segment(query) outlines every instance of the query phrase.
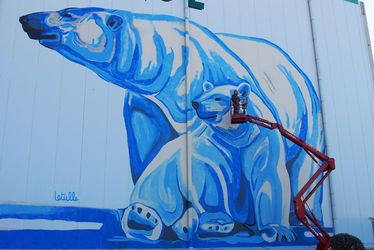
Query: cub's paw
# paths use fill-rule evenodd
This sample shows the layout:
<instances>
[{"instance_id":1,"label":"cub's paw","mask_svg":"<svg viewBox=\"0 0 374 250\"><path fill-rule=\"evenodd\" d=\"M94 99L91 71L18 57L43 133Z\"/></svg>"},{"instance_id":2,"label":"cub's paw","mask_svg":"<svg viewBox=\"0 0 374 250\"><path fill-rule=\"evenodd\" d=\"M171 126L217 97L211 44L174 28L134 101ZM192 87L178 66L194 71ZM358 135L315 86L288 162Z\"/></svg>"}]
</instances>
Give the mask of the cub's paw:
<instances>
[{"instance_id":1,"label":"cub's paw","mask_svg":"<svg viewBox=\"0 0 374 250\"><path fill-rule=\"evenodd\" d=\"M215 235L230 234L234 227L234 222L230 216L225 213L220 212L216 213L212 213L204 212L200 217L200 228L202 236L207 235Z\"/></svg>"},{"instance_id":2,"label":"cub's paw","mask_svg":"<svg viewBox=\"0 0 374 250\"><path fill-rule=\"evenodd\" d=\"M173 231L177 234L178 238L185 241L192 239L196 232L198 228L199 220L198 215L195 209L193 208L188 208L190 209L186 210L182 217L172 226Z\"/></svg>"},{"instance_id":3,"label":"cub's paw","mask_svg":"<svg viewBox=\"0 0 374 250\"><path fill-rule=\"evenodd\" d=\"M284 241L288 242L295 241L296 237L292 230L284 226L278 225L273 224L268 226L262 230L261 231L261 235L265 242L271 242L280 241L278 242Z\"/></svg>"},{"instance_id":4,"label":"cub's paw","mask_svg":"<svg viewBox=\"0 0 374 250\"><path fill-rule=\"evenodd\" d=\"M152 240L157 240L161 238L164 230L164 226L162 221L159 215L151 208L144 205L140 203L134 203L129 206L125 209L124 214L122 220L122 227L124 231L127 238L140 238Z\"/></svg>"}]
</instances>

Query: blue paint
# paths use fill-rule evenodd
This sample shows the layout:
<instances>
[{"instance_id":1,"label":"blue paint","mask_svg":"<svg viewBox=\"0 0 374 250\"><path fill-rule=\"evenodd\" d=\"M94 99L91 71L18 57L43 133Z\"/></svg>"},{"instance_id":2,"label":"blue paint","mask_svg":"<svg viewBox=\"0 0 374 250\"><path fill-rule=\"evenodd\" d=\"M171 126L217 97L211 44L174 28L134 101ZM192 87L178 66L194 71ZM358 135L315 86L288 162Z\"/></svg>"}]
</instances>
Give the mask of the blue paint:
<instances>
[{"instance_id":1,"label":"blue paint","mask_svg":"<svg viewBox=\"0 0 374 250\"><path fill-rule=\"evenodd\" d=\"M65 231L53 230L26 230L0 231L0 248L17 249L24 248L64 248L137 248L140 246L144 248L186 248L189 246L197 248L232 247L244 247L249 245L258 247L266 245L260 237L254 235L252 231L248 230L223 238L194 238L192 242L174 241L160 241L154 242L145 240L141 241L134 239L126 239L120 226L120 219L122 214L122 210L67 207L28 206L24 205L0 205L0 220L8 218L31 219L37 219L58 220L62 219L71 221L84 222L93 222L104 224L99 230L71 230ZM316 244L317 241L313 238L308 238L303 235L306 231L304 227L297 226L292 228L304 244L311 245ZM276 246L287 246L298 245L299 242L288 243L280 242L273 245ZM326 228L329 233L333 232L333 228Z\"/></svg>"},{"instance_id":2,"label":"blue paint","mask_svg":"<svg viewBox=\"0 0 374 250\"><path fill-rule=\"evenodd\" d=\"M55 247L184 247L188 245L198 247L314 244L314 239L304 237L305 229L294 224L292 200L299 188L300 173L305 176L311 176L315 170L315 165L306 166L306 153L274 132L247 123L232 127L229 123L230 97L235 88L248 93L248 113L262 117L267 115L313 146L324 150L319 99L310 80L284 50L264 39L226 34L217 34L192 21L191 26L197 33L189 32L191 44L188 49L185 44L184 20L176 17L161 15L136 14L131 12L93 8L72 8L55 12L34 13L19 19L31 39L36 39L44 46L57 52L69 60L90 69L103 79L125 89L123 114L127 135L131 172L134 184L129 206L123 210L87 210L79 208L42 208L51 219L87 221L81 212L94 215L106 224L99 231L51 232L52 238L39 246ZM281 62L273 62L273 69L282 73L283 79L272 79L272 88L268 90L245 57L228 44L235 39L246 44L262 46L282 57ZM3 214L9 218L23 217L27 219L45 218L32 207L27 207L22 213L14 214L19 208L11 205ZM277 96L286 85L295 107L279 107L272 95ZM188 173L185 159L187 132L191 143L192 176ZM319 220L324 221L321 209L322 195L322 189L317 194L312 207ZM38 230L26 231L2 233L7 238L32 235L37 238ZM68 194L55 194L55 201L79 201L73 192ZM58 239L66 237L71 240L79 236L85 238L96 237L96 241L82 240L76 245ZM187 91L185 81L187 68L192 65L202 65L190 75ZM14 247L26 246L31 248L33 243L17 242ZM50 22L48 17L55 15L62 17L57 22ZM195 223L188 224L186 218L192 219ZM91 33L84 33L89 25ZM111 213L111 222L106 221ZM190 187L185 180L190 180Z\"/></svg>"},{"instance_id":3,"label":"blue paint","mask_svg":"<svg viewBox=\"0 0 374 250\"><path fill-rule=\"evenodd\" d=\"M54 192L54 197L55 201L62 201L75 202L79 201L79 200L75 192L70 192L66 193L60 192Z\"/></svg>"}]
</instances>

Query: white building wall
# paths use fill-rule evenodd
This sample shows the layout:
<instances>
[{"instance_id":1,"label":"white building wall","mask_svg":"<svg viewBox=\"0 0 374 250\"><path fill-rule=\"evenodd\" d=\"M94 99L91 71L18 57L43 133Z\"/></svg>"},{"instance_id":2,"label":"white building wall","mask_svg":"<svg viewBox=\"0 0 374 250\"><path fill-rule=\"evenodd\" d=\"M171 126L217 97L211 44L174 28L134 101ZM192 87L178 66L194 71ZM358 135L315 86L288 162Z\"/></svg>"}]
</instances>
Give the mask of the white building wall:
<instances>
[{"instance_id":1,"label":"white building wall","mask_svg":"<svg viewBox=\"0 0 374 250\"><path fill-rule=\"evenodd\" d=\"M54 192L76 191L81 200L73 206L116 208L128 206L129 194L133 187L130 172L125 169L129 163L122 113L123 90L100 79L92 72L68 61L53 51L38 46L36 41L27 40L18 21L19 16L36 11L55 10L70 7L94 6L184 17L182 1L175 0L170 2L133 0L95 1L37 1L0 1L0 30L6 32L1 35L10 39L0 39L1 64L0 87L0 203L63 205L71 205L71 203L55 202ZM366 244L374 244L373 233L369 217L374 217L374 153L374 87L364 28L359 5L341 0L311 0L312 13L321 95L329 155L336 158L336 168L331 177L336 232L346 232L359 236ZM297 63L317 87L317 75L314 60L313 47L307 0L238 0L234 1L205 0L205 11L191 10L191 19L207 27L213 31L265 38L282 47ZM328 189L324 190L325 223L330 224Z\"/></svg>"},{"instance_id":2,"label":"white building wall","mask_svg":"<svg viewBox=\"0 0 374 250\"><path fill-rule=\"evenodd\" d=\"M124 192L119 190L132 190L132 182L130 174L123 165L128 166L128 154L122 114L123 90L100 79L95 73L65 59L52 50L45 49L35 41L28 40L17 19L24 14L41 11L57 10L73 6L78 7L94 6L131 11L141 13L165 14L180 17L184 16L183 2L175 0L171 2L156 1L152 2L132 0L94 1L49 1L37 0L30 3L25 0L18 1L0 1L0 30L7 32L8 39L0 39L0 51L2 62L0 93L0 197L2 202L20 203L55 204L54 192L76 192L81 198L74 206L123 207L127 205L130 192ZM223 0L205 0L205 9L201 11L190 8L191 19L215 32L229 33L266 39L278 45L288 53L306 74L318 89L314 60L312 38L306 1L294 0L278 1L236 0L231 3ZM326 226L331 226L328 191L326 187L323 203ZM254 62L263 60L260 55L255 55Z\"/></svg>"},{"instance_id":3,"label":"white building wall","mask_svg":"<svg viewBox=\"0 0 374 250\"><path fill-rule=\"evenodd\" d=\"M319 75L319 80L324 117L328 154L336 158L336 169L331 176L334 223L336 233L345 232L358 236L365 244L374 244L372 225L368 217L374 217L374 173L373 169L374 155L374 89L370 59L367 46L368 42L361 13L360 5L340 0L311 0L311 8L313 23Z\"/></svg>"},{"instance_id":4,"label":"white building wall","mask_svg":"<svg viewBox=\"0 0 374 250\"><path fill-rule=\"evenodd\" d=\"M179 1L170 2L156 1L152 3L134 0L80 1L58 1L38 0L32 1L11 1L0 1L0 31L5 32L1 35L0 46L1 69L0 76L0 203L47 205L64 205L90 207L116 208L128 206L129 198L133 185L130 172L127 139L123 119L123 106L124 90L103 80L91 71L66 60L54 51L42 48L37 41L32 41L27 38L18 20L20 16L33 12L57 10L72 7L84 7L91 6L154 14L162 13L183 18L183 2ZM59 193L75 192L80 200L74 203L55 201L55 192Z\"/></svg>"}]
</instances>

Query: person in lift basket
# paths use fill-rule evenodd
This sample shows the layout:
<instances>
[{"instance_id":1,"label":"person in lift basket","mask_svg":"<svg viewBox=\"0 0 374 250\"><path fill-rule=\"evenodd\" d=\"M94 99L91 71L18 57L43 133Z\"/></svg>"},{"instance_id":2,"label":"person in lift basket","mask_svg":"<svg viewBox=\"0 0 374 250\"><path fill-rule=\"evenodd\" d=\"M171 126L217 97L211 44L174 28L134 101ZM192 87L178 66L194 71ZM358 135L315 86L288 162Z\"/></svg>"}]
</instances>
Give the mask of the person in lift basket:
<instances>
[{"instance_id":1,"label":"person in lift basket","mask_svg":"<svg viewBox=\"0 0 374 250\"><path fill-rule=\"evenodd\" d=\"M234 92L231 98L232 103L233 107L233 114L239 114L240 104L240 98L238 94L238 90L234 90Z\"/></svg>"}]
</instances>

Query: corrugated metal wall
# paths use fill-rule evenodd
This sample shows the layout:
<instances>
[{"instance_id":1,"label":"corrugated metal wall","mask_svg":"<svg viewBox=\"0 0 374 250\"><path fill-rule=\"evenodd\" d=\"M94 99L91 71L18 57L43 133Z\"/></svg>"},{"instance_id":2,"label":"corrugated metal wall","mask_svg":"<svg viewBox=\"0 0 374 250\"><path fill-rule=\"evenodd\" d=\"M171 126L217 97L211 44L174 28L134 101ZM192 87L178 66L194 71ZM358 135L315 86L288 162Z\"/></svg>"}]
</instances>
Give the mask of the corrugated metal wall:
<instances>
[{"instance_id":1,"label":"corrugated metal wall","mask_svg":"<svg viewBox=\"0 0 374 250\"><path fill-rule=\"evenodd\" d=\"M48 204L55 203L54 192L76 192L80 198L78 204L82 206L119 207L127 206L130 192L133 186L130 173L127 168L129 163L126 134L123 122L123 90L101 79L93 72L66 60L52 50L44 49L37 42L26 39L18 20L20 16L34 12L61 9L72 6L76 7L93 6L120 9L131 9L135 12L154 13L155 11L176 16L183 16L183 4L177 2L167 3L161 1L154 5L143 1L38 1L0 1L0 30L6 32L0 42L1 57L2 61L0 95L0 196L2 202L30 202L40 204Z\"/></svg>"},{"instance_id":2,"label":"corrugated metal wall","mask_svg":"<svg viewBox=\"0 0 374 250\"><path fill-rule=\"evenodd\" d=\"M228 33L245 36L250 36L263 38L278 45L290 55L310 79L318 92L318 85L311 28L307 1L293 0L280 1L268 0L253 0L249 1L245 0L241 0L233 2L224 0L205 0L205 9L202 11L191 9L191 20L203 25L216 32L224 33ZM329 189L327 183L324 188L323 210L326 226L331 226L330 201ZM266 65L268 62L259 50L257 53L250 54L253 61L259 64ZM247 51L242 51L243 56Z\"/></svg>"},{"instance_id":3,"label":"corrugated metal wall","mask_svg":"<svg viewBox=\"0 0 374 250\"><path fill-rule=\"evenodd\" d=\"M0 5L0 51L1 59L0 92L0 203L107 208L116 209L128 206L133 184L129 167L129 157L126 133L123 122L123 89L102 80L93 72L67 60L53 51L42 47L35 41L28 39L18 21L19 16L45 10L57 10L69 7L81 7L92 6L131 11L136 13L163 14L184 18L184 2L175 0L170 2L156 1L123 0L101 1L97 0L73 1L24 0L14 1L1 0ZM371 167L374 160L374 101L373 78L366 46L365 34L358 5L343 0L311 0L311 6L319 73L319 81L323 105L329 155L336 158L337 170L333 172L332 185L335 225L337 232L348 232L358 236L368 243L373 243L373 234L369 218L374 216L374 172ZM204 11L190 9L190 19L215 32L263 38L276 44L288 53L310 79L314 86L318 88L308 4L306 0L238 0L234 1L206 0ZM325 226L331 226L329 189L325 186L323 204ZM79 200L75 202L56 200L56 194L61 193L75 192ZM253 56L255 63L265 59L260 53Z\"/></svg>"},{"instance_id":4,"label":"corrugated metal wall","mask_svg":"<svg viewBox=\"0 0 374 250\"><path fill-rule=\"evenodd\" d=\"M366 243L374 243L372 227L369 218L374 216L374 88L372 70L367 46L368 42L366 37L364 24L362 18L360 5L338 0L325 1L321 0L312 0L311 5L313 24L315 31L315 40L319 73L319 77L328 149L329 154L336 158L336 168L331 177L332 182L334 223L336 232L347 232L358 236Z\"/></svg>"}]
</instances>

